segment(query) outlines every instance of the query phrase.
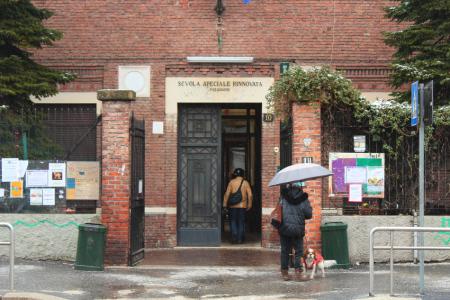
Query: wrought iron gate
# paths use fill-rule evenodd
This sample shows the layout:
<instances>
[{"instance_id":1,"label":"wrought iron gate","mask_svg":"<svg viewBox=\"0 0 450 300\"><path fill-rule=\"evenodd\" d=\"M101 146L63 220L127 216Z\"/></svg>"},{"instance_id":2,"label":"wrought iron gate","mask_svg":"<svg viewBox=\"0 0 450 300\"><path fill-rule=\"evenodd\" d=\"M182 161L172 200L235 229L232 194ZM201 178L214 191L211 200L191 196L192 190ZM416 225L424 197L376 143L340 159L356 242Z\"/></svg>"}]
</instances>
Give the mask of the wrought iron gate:
<instances>
[{"instance_id":1,"label":"wrought iron gate","mask_svg":"<svg viewBox=\"0 0 450 300\"><path fill-rule=\"evenodd\" d=\"M194 106L182 105L179 111L179 123L178 140L179 144L178 169L178 187L177 228L178 246L216 246L221 244L221 188L220 184L221 152L221 122L220 107L212 105L200 105Z\"/></svg>"},{"instance_id":2,"label":"wrought iron gate","mask_svg":"<svg viewBox=\"0 0 450 300\"><path fill-rule=\"evenodd\" d=\"M292 120L290 117L289 119L285 121L280 124L280 169L281 169L288 166L292 164Z\"/></svg>"},{"instance_id":3,"label":"wrought iron gate","mask_svg":"<svg viewBox=\"0 0 450 300\"><path fill-rule=\"evenodd\" d=\"M145 124L144 120L139 120L135 119L133 114L131 118L130 136L131 140L131 190L130 209L131 213L130 218L130 250L129 265L131 266L136 264L144 258L144 230L145 208L145 180L144 176L145 172Z\"/></svg>"}]
</instances>

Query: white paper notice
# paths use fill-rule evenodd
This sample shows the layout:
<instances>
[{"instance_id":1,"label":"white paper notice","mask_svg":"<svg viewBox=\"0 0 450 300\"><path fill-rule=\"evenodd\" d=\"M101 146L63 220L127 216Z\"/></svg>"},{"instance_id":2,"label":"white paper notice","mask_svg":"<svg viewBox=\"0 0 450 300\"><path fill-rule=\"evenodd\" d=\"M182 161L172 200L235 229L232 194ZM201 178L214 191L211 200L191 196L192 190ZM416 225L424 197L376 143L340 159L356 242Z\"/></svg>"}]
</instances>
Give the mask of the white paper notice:
<instances>
[{"instance_id":1,"label":"white paper notice","mask_svg":"<svg viewBox=\"0 0 450 300\"><path fill-rule=\"evenodd\" d=\"M42 204L45 205L49 205L54 206L55 204L55 189L53 188L47 188L42 190Z\"/></svg>"},{"instance_id":2,"label":"white paper notice","mask_svg":"<svg viewBox=\"0 0 450 300\"><path fill-rule=\"evenodd\" d=\"M46 170L27 170L26 173L26 187L47 187L48 185L48 171Z\"/></svg>"},{"instance_id":3,"label":"white paper notice","mask_svg":"<svg viewBox=\"0 0 450 300\"><path fill-rule=\"evenodd\" d=\"M42 198L43 190L41 189L36 189L32 188L31 190L30 188L30 205L42 205Z\"/></svg>"},{"instance_id":4,"label":"white paper notice","mask_svg":"<svg viewBox=\"0 0 450 300\"><path fill-rule=\"evenodd\" d=\"M345 167L345 183L358 183L363 184L361 183L366 183L367 179L367 168L365 167Z\"/></svg>"},{"instance_id":5,"label":"white paper notice","mask_svg":"<svg viewBox=\"0 0 450 300\"><path fill-rule=\"evenodd\" d=\"M138 193L143 193L143 181L141 178L138 183Z\"/></svg>"},{"instance_id":6,"label":"white paper notice","mask_svg":"<svg viewBox=\"0 0 450 300\"><path fill-rule=\"evenodd\" d=\"M66 164L64 163L49 163L48 178L48 186L53 187L65 187L66 183Z\"/></svg>"},{"instance_id":7,"label":"white paper notice","mask_svg":"<svg viewBox=\"0 0 450 300\"><path fill-rule=\"evenodd\" d=\"M5 189L1 188L0 189L0 198L3 198L4 196Z\"/></svg>"},{"instance_id":8,"label":"white paper notice","mask_svg":"<svg viewBox=\"0 0 450 300\"><path fill-rule=\"evenodd\" d=\"M360 184L349 184L349 202L362 202L362 185Z\"/></svg>"},{"instance_id":9,"label":"white paper notice","mask_svg":"<svg viewBox=\"0 0 450 300\"><path fill-rule=\"evenodd\" d=\"M2 158L2 182L8 182L17 181L19 178L19 159L17 158Z\"/></svg>"},{"instance_id":10,"label":"white paper notice","mask_svg":"<svg viewBox=\"0 0 450 300\"><path fill-rule=\"evenodd\" d=\"M19 178L23 178L25 175L26 169L27 171L28 164L28 160L19 160L19 169L18 174Z\"/></svg>"}]
</instances>

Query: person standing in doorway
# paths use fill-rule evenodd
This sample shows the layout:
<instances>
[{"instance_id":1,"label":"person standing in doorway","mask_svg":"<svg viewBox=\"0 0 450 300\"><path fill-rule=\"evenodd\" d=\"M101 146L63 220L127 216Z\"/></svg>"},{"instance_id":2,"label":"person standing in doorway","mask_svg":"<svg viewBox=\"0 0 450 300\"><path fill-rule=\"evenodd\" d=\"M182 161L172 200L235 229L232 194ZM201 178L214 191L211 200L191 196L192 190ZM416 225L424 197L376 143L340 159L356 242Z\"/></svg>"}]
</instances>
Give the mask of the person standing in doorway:
<instances>
[{"instance_id":1,"label":"person standing in doorway","mask_svg":"<svg viewBox=\"0 0 450 300\"><path fill-rule=\"evenodd\" d=\"M241 168L236 168L233 173L233 179L229 183L227 187L226 191L224 195L223 206L224 208L228 208L230 216L230 226L231 230L232 242L234 244L238 243L239 244L244 242L245 236L245 213L251 209L252 205L253 197L251 187L248 181L244 179L244 170ZM232 205L228 205L230 198L234 193L238 192L239 188L243 197L239 203Z\"/></svg>"},{"instance_id":2,"label":"person standing in doorway","mask_svg":"<svg viewBox=\"0 0 450 300\"><path fill-rule=\"evenodd\" d=\"M278 230L279 232L281 249L280 253L281 275L284 280L290 280L291 279L288 272L289 268L289 256L293 248L295 251L294 265L295 271L295 280L304 280L300 264L300 259L303 255L303 239L305 235L305 219L312 219L312 208L308 199L308 194L303 191L303 189L299 183L295 183L293 184L289 184L281 190L282 212L282 222Z\"/></svg>"}]
</instances>

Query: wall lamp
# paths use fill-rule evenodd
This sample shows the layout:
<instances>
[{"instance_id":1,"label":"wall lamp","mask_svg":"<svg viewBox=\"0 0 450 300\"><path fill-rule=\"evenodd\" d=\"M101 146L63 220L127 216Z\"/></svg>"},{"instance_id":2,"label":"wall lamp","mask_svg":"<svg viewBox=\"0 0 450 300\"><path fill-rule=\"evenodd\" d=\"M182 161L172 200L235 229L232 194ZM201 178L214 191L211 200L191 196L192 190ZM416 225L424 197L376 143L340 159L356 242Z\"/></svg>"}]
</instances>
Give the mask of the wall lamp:
<instances>
[{"instance_id":1,"label":"wall lamp","mask_svg":"<svg viewBox=\"0 0 450 300\"><path fill-rule=\"evenodd\" d=\"M216 14L219 16L221 16L225 10L225 8L223 4L222 0L217 0L217 2L215 8Z\"/></svg>"},{"instance_id":2,"label":"wall lamp","mask_svg":"<svg viewBox=\"0 0 450 300\"><path fill-rule=\"evenodd\" d=\"M214 56L188 56L186 60L190 63L251 63L255 60L254 59L253 57L234 57Z\"/></svg>"}]
</instances>

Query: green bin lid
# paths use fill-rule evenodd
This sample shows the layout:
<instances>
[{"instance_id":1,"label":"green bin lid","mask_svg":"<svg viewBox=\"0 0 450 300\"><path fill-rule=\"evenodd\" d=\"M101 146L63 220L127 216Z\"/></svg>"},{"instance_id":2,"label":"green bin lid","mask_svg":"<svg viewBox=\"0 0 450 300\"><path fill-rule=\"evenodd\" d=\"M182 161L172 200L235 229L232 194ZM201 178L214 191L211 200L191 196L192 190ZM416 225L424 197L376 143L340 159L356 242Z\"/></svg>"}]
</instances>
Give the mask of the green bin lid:
<instances>
[{"instance_id":1,"label":"green bin lid","mask_svg":"<svg viewBox=\"0 0 450 300\"><path fill-rule=\"evenodd\" d=\"M347 224L346 224L342 222L327 222L323 224L322 224L320 228L324 231L330 231L343 229L347 229Z\"/></svg>"},{"instance_id":2,"label":"green bin lid","mask_svg":"<svg viewBox=\"0 0 450 300\"><path fill-rule=\"evenodd\" d=\"M99 232L106 232L106 228L105 226L101 224L90 223L86 223L84 224L80 224L78 228L79 228L80 231L84 231Z\"/></svg>"}]
</instances>

